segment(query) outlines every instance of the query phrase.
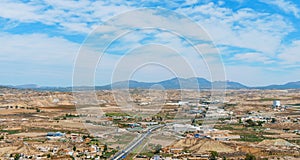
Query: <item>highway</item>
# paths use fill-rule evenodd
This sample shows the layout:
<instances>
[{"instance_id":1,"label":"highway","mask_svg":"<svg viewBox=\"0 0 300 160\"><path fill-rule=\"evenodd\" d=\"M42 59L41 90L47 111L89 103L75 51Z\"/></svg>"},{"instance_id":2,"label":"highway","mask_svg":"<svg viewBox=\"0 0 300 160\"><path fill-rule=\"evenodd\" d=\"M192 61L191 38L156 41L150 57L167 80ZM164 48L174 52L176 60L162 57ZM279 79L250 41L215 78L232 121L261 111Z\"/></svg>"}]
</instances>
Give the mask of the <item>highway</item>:
<instances>
[{"instance_id":1,"label":"highway","mask_svg":"<svg viewBox=\"0 0 300 160\"><path fill-rule=\"evenodd\" d=\"M165 125L157 125L159 126L154 126L149 129L148 130L146 133L144 133L138 138L133 142L127 146L124 150L121 150L123 151L118 153L111 159L114 160L120 160L126 158L127 155L135 148L148 136L153 132L151 131L153 131L164 126Z\"/></svg>"}]
</instances>

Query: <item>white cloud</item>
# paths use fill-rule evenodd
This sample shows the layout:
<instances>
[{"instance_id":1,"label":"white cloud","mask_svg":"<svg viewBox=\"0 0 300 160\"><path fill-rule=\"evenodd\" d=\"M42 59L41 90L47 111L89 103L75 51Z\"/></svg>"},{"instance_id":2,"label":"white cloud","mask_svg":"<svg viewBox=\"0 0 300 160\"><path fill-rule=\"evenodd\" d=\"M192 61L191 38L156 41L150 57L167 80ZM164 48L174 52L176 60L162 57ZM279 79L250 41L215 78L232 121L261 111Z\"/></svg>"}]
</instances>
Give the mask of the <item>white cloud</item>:
<instances>
[{"instance_id":1,"label":"white cloud","mask_svg":"<svg viewBox=\"0 0 300 160\"><path fill-rule=\"evenodd\" d=\"M30 2L26 3L9 1L3 0L5 1L0 1L0 17L6 18L12 21L17 21L21 23L28 22L39 22L43 23L47 25L56 25L61 28L68 32L74 32L87 34L94 29L94 25L99 24L104 21L111 17L116 15L133 9L132 7L112 4L107 4L102 1L72 1L48 0L43 3L39 2Z\"/></svg>"},{"instance_id":2,"label":"white cloud","mask_svg":"<svg viewBox=\"0 0 300 160\"><path fill-rule=\"evenodd\" d=\"M67 23L63 22L61 23L60 23L66 30L73 31L80 33L88 33L92 31L92 28L87 26L87 24L85 23L81 23L65 22Z\"/></svg>"},{"instance_id":3,"label":"white cloud","mask_svg":"<svg viewBox=\"0 0 300 160\"><path fill-rule=\"evenodd\" d=\"M288 0L259 0L262 2L268 4L274 5L276 6L285 12L290 14L290 13L294 15L295 17L300 18L300 10L297 6L297 5Z\"/></svg>"},{"instance_id":4,"label":"white cloud","mask_svg":"<svg viewBox=\"0 0 300 160\"><path fill-rule=\"evenodd\" d=\"M249 48L255 48L255 49L263 52L272 53L280 41L279 39L287 33L292 30L291 26L285 22L283 18L277 15L273 15L258 13L250 9L242 9L234 13L230 8L221 7L213 3L203 4L192 9L188 8L181 8L175 11L186 14L205 28L218 43L234 45ZM101 1L92 2L90 1L62 1L56 0L54 1L48 0L44 3L38 3L32 2L26 3L6 1L0 1L0 17L8 18L13 21L26 22L40 22L49 25L56 25L68 32L74 32L87 34L94 29L96 25L114 16L136 9L137 7L117 3L108 3ZM131 21L138 23L142 26L143 23L148 24L147 18L151 18L164 26L165 19L174 18L174 24L183 24L188 25L187 22L177 21L180 19L169 16L160 15L158 16L146 17L145 18L143 12L135 19L131 19L128 17ZM190 26L185 32L192 32L193 28ZM264 45L260 42L267 42L268 44ZM186 3L195 3L192 1L187 1ZM236 23L240 24L237 26L233 25ZM182 30L187 27L182 27ZM170 23L169 25L174 25Z\"/></svg>"},{"instance_id":5,"label":"white cloud","mask_svg":"<svg viewBox=\"0 0 300 160\"><path fill-rule=\"evenodd\" d=\"M290 45L288 45L282 48L280 52L282 52L277 56L282 60L284 60L280 62L282 63L280 64L291 65L295 64L300 63L300 40L295 40L297 41L293 41Z\"/></svg>"},{"instance_id":6,"label":"white cloud","mask_svg":"<svg viewBox=\"0 0 300 160\"><path fill-rule=\"evenodd\" d=\"M264 54L258 53L241 53L243 54L238 54L234 55L234 58L233 56L232 60L237 61L253 62L258 62L267 64L271 63L275 62L274 61L270 59L271 58L265 56Z\"/></svg>"},{"instance_id":7,"label":"white cloud","mask_svg":"<svg viewBox=\"0 0 300 160\"><path fill-rule=\"evenodd\" d=\"M7 19L17 20L23 22L31 22L42 19L41 18L41 15L37 14L36 12L41 9L41 6L29 5L22 3L15 2L3 0L3 1L0 2L0 17L9 18Z\"/></svg>"},{"instance_id":8,"label":"white cloud","mask_svg":"<svg viewBox=\"0 0 300 160\"><path fill-rule=\"evenodd\" d=\"M186 0L184 4L187 5L192 5L198 2L198 0Z\"/></svg>"},{"instance_id":9,"label":"white cloud","mask_svg":"<svg viewBox=\"0 0 300 160\"><path fill-rule=\"evenodd\" d=\"M241 9L235 12L230 9L218 6L213 3L210 3L205 5L194 7L196 8L192 10L188 9L178 9L178 12L188 15L200 25L204 27L211 36L217 45L218 44L250 49L267 54L270 56L274 55L278 49L280 45L282 40L286 35L294 30L293 26L289 23L281 16L276 14L260 13L248 8Z\"/></svg>"},{"instance_id":10,"label":"white cloud","mask_svg":"<svg viewBox=\"0 0 300 160\"><path fill-rule=\"evenodd\" d=\"M49 37L43 34L18 35L14 35L5 33L0 33L0 41L1 45L0 52L0 61L5 62L13 62L11 63L25 62L31 64L54 65L72 66L74 58L75 58L79 45L75 43L70 42L62 38L58 37Z\"/></svg>"},{"instance_id":11,"label":"white cloud","mask_svg":"<svg viewBox=\"0 0 300 160\"><path fill-rule=\"evenodd\" d=\"M0 41L1 45L0 50L0 72L2 76L1 79L1 84L18 84L35 83L40 85L67 86L71 86L72 79L72 75L74 60L77 52L80 46L77 44L66 40L60 37L50 37L44 34L38 34L16 35L5 33L0 33Z\"/></svg>"}]
</instances>

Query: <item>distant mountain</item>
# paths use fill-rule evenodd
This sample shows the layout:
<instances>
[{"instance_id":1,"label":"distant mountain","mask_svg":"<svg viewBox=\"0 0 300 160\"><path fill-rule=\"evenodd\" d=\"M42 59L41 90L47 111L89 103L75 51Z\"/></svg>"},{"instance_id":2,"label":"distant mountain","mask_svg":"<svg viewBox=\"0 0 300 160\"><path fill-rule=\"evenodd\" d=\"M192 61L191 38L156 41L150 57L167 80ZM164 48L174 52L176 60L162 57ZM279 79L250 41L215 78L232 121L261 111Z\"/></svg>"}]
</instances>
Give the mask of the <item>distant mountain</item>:
<instances>
[{"instance_id":1,"label":"distant mountain","mask_svg":"<svg viewBox=\"0 0 300 160\"><path fill-rule=\"evenodd\" d=\"M291 82L281 85L272 85L260 87L255 87L253 88L262 89L300 89L300 81L296 81L298 82Z\"/></svg>"},{"instance_id":2,"label":"distant mountain","mask_svg":"<svg viewBox=\"0 0 300 160\"><path fill-rule=\"evenodd\" d=\"M29 89L39 91L55 91L64 92L68 92L72 91L72 87L47 87L39 86L35 84L27 84L23 85L12 85L0 86L0 90L2 88L19 89Z\"/></svg>"},{"instance_id":3,"label":"distant mountain","mask_svg":"<svg viewBox=\"0 0 300 160\"><path fill-rule=\"evenodd\" d=\"M215 88L219 88L226 87L228 89L245 89L250 88L240 83L231 81L216 81L211 83L213 84Z\"/></svg>"},{"instance_id":4,"label":"distant mountain","mask_svg":"<svg viewBox=\"0 0 300 160\"><path fill-rule=\"evenodd\" d=\"M203 78L190 78L186 79L182 78L174 78L172 79L159 82L158 81L158 85L160 85L164 87L166 89L181 89L179 88L186 89L199 89L197 88L203 89L207 89L212 87L212 83L207 80Z\"/></svg>"},{"instance_id":5,"label":"distant mountain","mask_svg":"<svg viewBox=\"0 0 300 160\"><path fill-rule=\"evenodd\" d=\"M0 85L0 89L7 88L8 88L10 87Z\"/></svg>"},{"instance_id":6,"label":"distant mountain","mask_svg":"<svg viewBox=\"0 0 300 160\"><path fill-rule=\"evenodd\" d=\"M39 88L39 86L35 84L24 84L26 85L21 85L13 86L13 88L24 89L34 89Z\"/></svg>"},{"instance_id":7,"label":"distant mountain","mask_svg":"<svg viewBox=\"0 0 300 160\"><path fill-rule=\"evenodd\" d=\"M257 87L249 87L237 82L229 81L217 81L211 82L203 78L174 78L158 82L140 82L132 80L116 82L108 85L91 87L87 87L83 86L74 88L79 91L82 90L91 90L95 88L97 90L102 90L121 89L132 88L147 89L151 88L156 89L205 89L218 88L222 88L226 87L228 89L300 89L300 81L296 82L291 82L281 85L273 85ZM11 88L24 89L31 89L41 91L51 91L68 92L72 91L73 87L41 87L35 84L25 84L27 85L7 86L0 86L0 88L7 87Z\"/></svg>"},{"instance_id":8,"label":"distant mountain","mask_svg":"<svg viewBox=\"0 0 300 160\"><path fill-rule=\"evenodd\" d=\"M165 89L211 89L212 87L217 88L223 88L227 86L228 89L243 89L248 88L248 87L237 82L223 81L221 81L211 82L203 78L186 78L188 79L180 78L173 78L171 79L158 82L140 82L131 80L127 81L116 82L109 85L101 86L97 86L96 89L118 89L133 88L148 89L154 86L160 86Z\"/></svg>"},{"instance_id":9,"label":"distant mountain","mask_svg":"<svg viewBox=\"0 0 300 160\"><path fill-rule=\"evenodd\" d=\"M35 89L39 88L39 86L35 84L25 84L23 85L7 85L3 86L5 85L1 86L0 87L1 88L6 88L21 89Z\"/></svg>"}]
</instances>

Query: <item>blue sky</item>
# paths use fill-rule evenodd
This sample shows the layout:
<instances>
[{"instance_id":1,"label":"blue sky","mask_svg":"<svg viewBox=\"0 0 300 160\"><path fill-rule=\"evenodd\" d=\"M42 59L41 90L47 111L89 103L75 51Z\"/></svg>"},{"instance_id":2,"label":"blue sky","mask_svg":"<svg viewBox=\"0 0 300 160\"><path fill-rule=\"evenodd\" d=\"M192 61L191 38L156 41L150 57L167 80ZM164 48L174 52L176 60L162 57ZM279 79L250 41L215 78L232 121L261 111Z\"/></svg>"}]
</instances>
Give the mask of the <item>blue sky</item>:
<instances>
[{"instance_id":1,"label":"blue sky","mask_svg":"<svg viewBox=\"0 0 300 160\"><path fill-rule=\"evenodd\" d=\"M205 0L199 2L195 0L179 0L171 2L166 0L142 1L105 0L101 1L72 1L50 0L38 1L22 0L18 1L2 0L0 4L0 73L0 85L13 85L33 83L44 86L71 86L74 63L79 50L83 42L93 30L104 24L112 18L140 8L159 8L166 9L185 16L203 28L210 37L214 45L210 46L201 42L197 43L209 53L217 48L222 58L227 80L237 81L250 86L257 86L277 83L280 84L291 81L300 81L300 2L296 0L230 0L226 1L218 0L213 1ZM117 40L108 48L106 56L99 65L96 72L96 85L109 83L114 66L123 54L129 51L134 47L140 47L149 43L168 45L181 53L177 54L171 54L172 50L163 47L151 46L159 54L153 54L156 59L169 59L173 56L182 55L196 68L202 68L194 72L199 76L210 79L207 69L201 63L201 57L196 61L197 57L192 55L191 46L187 45L183 39L159 30L139 31L127 35ZM156 81L173 77L169 72L157 67L139 69L133 77L138 80L147 81ZM180 17L176 25L182 25L183 29L192 32L188 25L180 22ZM140 23L147 23L150 17L145 14ZM156 17L169 17L165 13L157 12ZM132 51L135 55L140 52L138 48ZM132 57L143 59L142 55ZM142 51L149 51L147 47ZM183 77L190 77L183 74Z\"/></svg>"}]
</instances>

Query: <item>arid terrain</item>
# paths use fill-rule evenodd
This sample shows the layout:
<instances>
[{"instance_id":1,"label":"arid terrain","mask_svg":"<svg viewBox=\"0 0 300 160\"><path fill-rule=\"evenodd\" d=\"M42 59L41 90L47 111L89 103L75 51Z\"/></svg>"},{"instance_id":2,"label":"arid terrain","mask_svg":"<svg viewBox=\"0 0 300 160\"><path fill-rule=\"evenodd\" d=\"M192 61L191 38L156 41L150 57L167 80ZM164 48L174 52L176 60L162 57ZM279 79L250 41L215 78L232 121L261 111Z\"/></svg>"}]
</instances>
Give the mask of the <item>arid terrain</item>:
<instances>
[{"instance_id":1,"label":"arid terrain","mask_svg":"<svg viewBox=\"0 0 300 160\"><path fill-rule=\"evenodd\" d=\"M126 159L149 159L153 158L170 159L210 159L214 158L233 159L255 158L260 159L300 159L300 90L229 90L223 95L214 94L208 90L199 91L187 90L182 91L176 90L144 90L132 89L126 95L120 90L108 91L110 90L97 91L91 96L77 96L85 93L76 93L76 97L70 92L59 92L24 90L8 88L0 88L0 159L104 159L108 159L121 152L139 136L147 134L146 138L126 155ZM275 101L280 101L280 105L274 105Z\"/></svg>"}]
</instances>

